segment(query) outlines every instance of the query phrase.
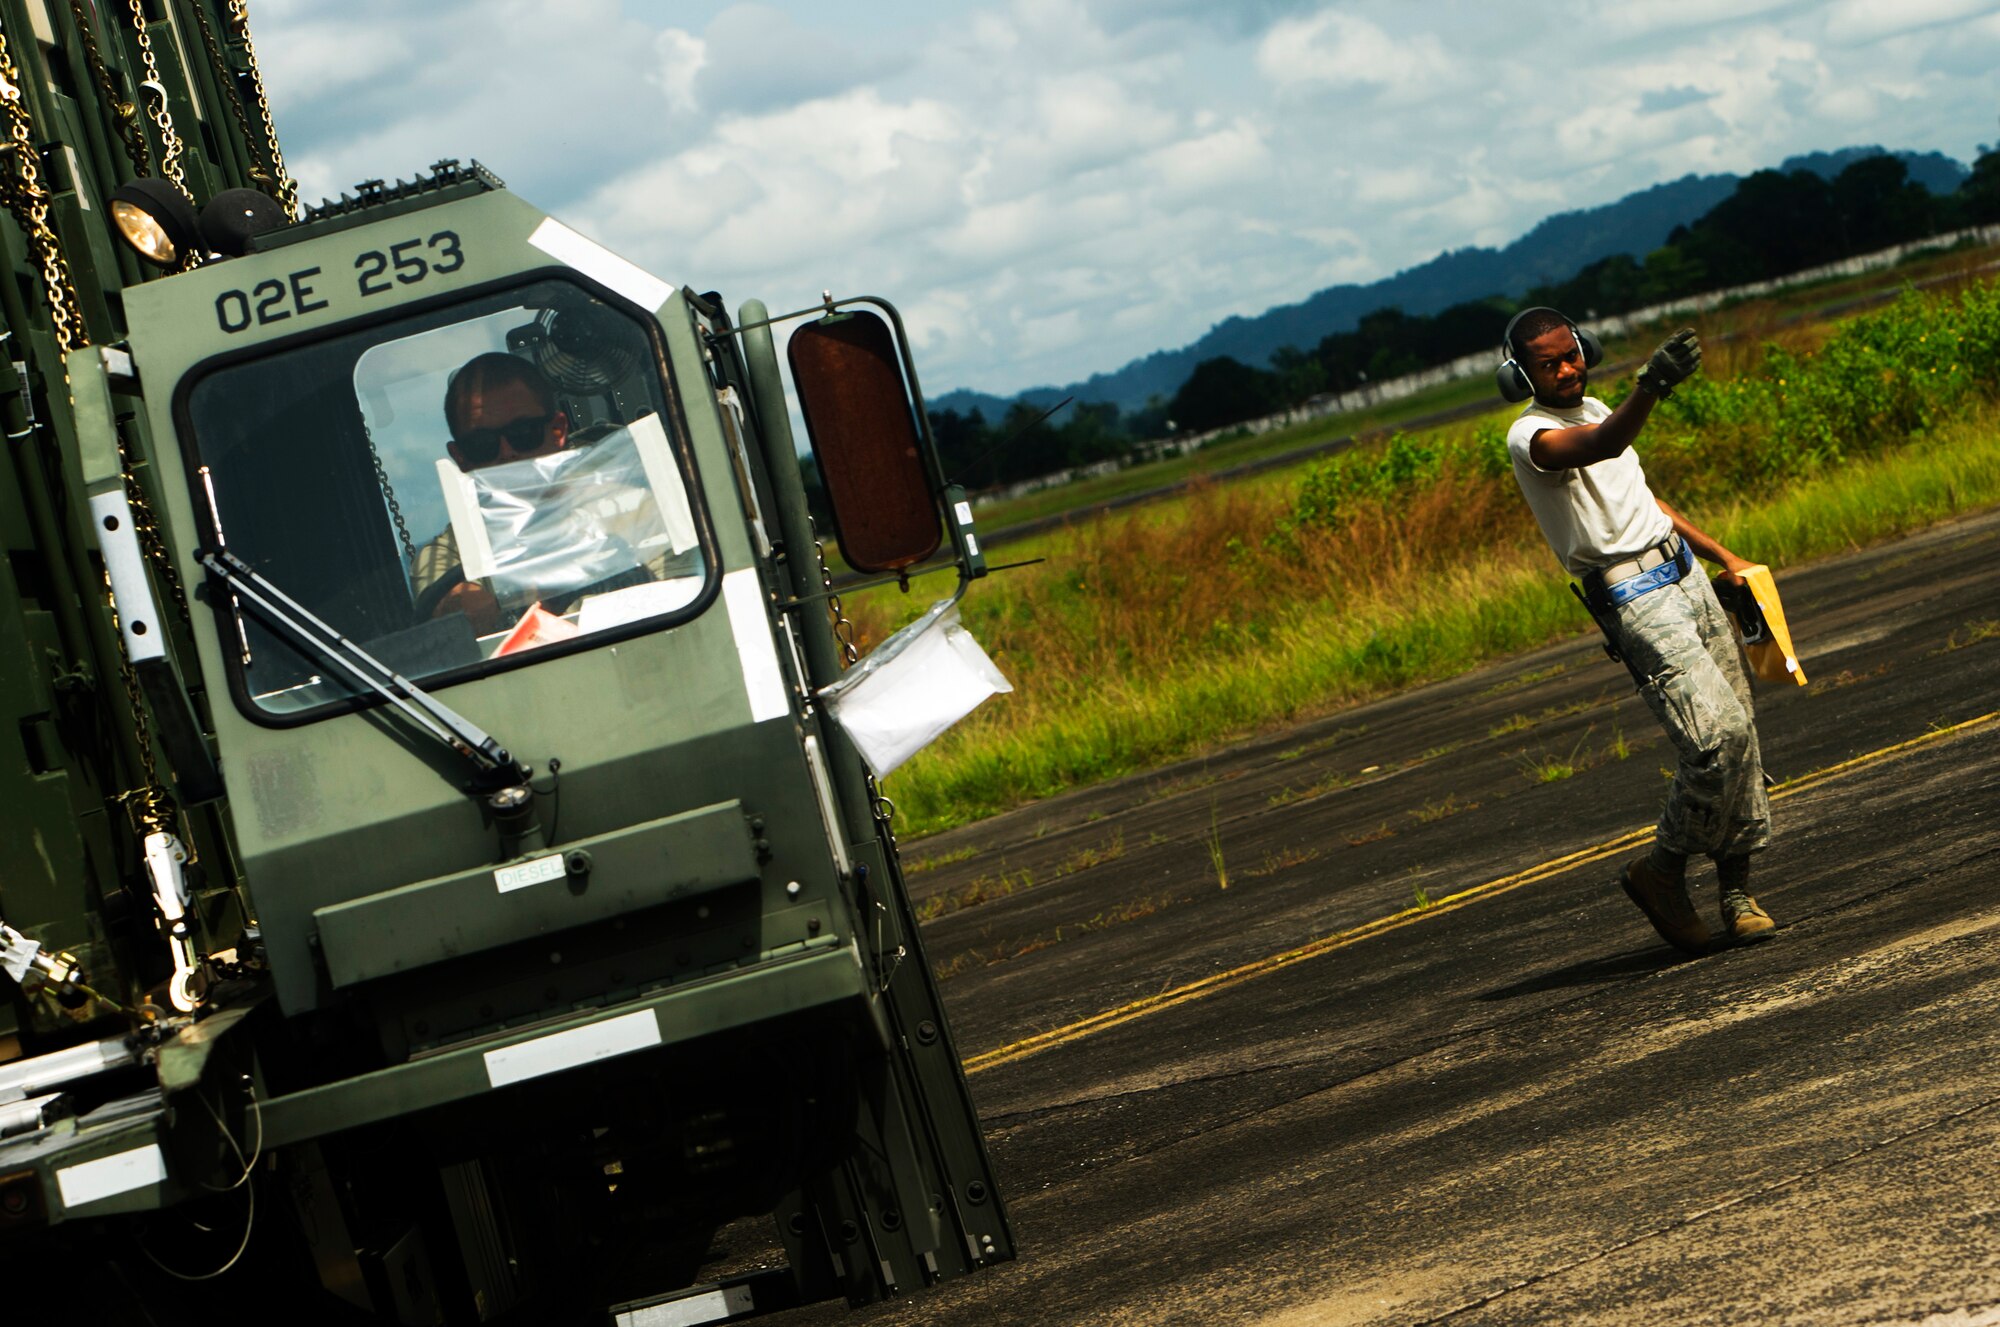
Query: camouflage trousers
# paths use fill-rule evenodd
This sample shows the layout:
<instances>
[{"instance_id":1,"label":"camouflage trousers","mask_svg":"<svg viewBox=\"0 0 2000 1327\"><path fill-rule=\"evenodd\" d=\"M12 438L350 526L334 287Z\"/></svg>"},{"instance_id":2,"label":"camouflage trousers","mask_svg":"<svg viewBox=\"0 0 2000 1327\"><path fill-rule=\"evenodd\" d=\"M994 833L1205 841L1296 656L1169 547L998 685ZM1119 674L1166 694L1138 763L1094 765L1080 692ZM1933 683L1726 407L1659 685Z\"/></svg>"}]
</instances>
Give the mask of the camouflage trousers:
<instances>
[{"instance_id":1,"label":"camouflage trousers","mask_svg":"<svg viewBox=\"0 0 2000 1327\"><path fill-rule=\"evenodd\" d=\"M1640 695L1673 742L1680 760L1658 824L1658 840L1668 849L1689 855L1734 856L1760 851L1770 838L1770 808L1763 777L1751 695L1740 646L1707 578L1698 569L1677 583L1653 590L1611 610L1602 620L1638 685Z\"/></svg>"}]
</instances>

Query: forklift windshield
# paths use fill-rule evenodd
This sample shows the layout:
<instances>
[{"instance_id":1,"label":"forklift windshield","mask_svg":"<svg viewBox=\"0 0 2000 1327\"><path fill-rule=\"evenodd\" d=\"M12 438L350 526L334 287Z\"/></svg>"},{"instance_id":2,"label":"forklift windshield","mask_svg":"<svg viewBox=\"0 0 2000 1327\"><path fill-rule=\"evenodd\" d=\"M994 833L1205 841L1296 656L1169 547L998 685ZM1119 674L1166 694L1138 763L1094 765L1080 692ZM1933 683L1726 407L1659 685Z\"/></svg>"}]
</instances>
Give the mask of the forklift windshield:
<instances>
[{"instance_id":1,"label":"forklift windshield","mask_svg":"<svg viewBox=\"0 0 2000 1327\"><path fill-rule=\"evenodd\" d=\"M704 603L711 562L703 555L698 510L656 349L641 321L566 280L547 280L211 368L186 392L184 421L214 538L312 613L407 678L451 680L684 619ZM224 595L226 647L240 667L240 696L256 713L294 718L353 700L359 692L265 629Z\"/></svg>"}]
</instances>

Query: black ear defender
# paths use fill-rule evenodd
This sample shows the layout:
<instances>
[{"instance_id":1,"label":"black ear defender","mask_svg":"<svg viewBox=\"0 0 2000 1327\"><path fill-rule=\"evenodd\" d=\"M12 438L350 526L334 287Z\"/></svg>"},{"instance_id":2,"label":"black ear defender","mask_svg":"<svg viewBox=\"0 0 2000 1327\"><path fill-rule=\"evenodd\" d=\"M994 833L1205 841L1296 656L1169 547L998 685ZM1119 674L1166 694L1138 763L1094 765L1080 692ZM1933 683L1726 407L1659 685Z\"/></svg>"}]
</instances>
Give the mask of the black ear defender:
<instances>
[{"instance_id":1,"label":"black ear defender","mask_svg":"<svg viewBox=\"0 0 2000 1327\"><path fill-rule=\"evenodd\" d=\"M1531 382L1517 361L1517 353L1512 340L1516 324L1529 313L1543 311L1554 313L1563 319L1576 341L1586 369L1595 367L1603 358L1602 345L1594 334L1580 328L1559 311L1542 305L1520 310L1511 318L1504 331L1501 350L1505 358L1495 371L1495 383L1499 394L1510 403L1521 403L1534 395Z\"/></svg>"}]
</instances>

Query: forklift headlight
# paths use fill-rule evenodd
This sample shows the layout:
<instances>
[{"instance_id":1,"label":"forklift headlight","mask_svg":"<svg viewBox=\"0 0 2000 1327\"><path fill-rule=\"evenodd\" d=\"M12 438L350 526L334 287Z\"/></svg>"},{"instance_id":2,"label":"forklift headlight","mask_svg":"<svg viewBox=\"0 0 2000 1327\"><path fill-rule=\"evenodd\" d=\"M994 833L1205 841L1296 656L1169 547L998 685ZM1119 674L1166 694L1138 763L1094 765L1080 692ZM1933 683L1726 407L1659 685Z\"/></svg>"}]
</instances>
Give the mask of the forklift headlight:
<instances>
[{"instance_id":1,"label":"forklift headlight","mask_svg":"<svg viewBox=\"0 0 2000 1327\"><path fill-rule=\"evenodd\" d=\"M291 219L277 200L257 190L249 188L235 188L218 192L202 210L199 220L200 235L211 251L231 257L243 256L254 237L287 224Z\"/></svg>"},{"instance_id":2,"label":"forklift headlight","mask_svg":"<svg viewBox=\"0 0 2000 1327\"><path fill-rule=\"evenodd\" d=\"M112 193L108 208L117 234L143 258L159 266L177 265L198 241L197 219L191 203L170 184L160 179L141 178L128 181Z\"/></svg>"}]
</instances>

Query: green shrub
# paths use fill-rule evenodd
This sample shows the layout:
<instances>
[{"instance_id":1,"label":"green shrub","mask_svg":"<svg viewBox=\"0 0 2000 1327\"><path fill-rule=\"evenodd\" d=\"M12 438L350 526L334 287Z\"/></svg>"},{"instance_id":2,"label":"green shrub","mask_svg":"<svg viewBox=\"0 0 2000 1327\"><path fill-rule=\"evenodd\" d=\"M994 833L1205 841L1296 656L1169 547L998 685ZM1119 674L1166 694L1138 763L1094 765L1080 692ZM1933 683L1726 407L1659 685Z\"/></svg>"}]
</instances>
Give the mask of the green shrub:
<instances>
[{"instance_id":1,"label":"green shrub","mask_svg":"<svg viewBox=\"0 0 2000 1327\"><path fill-rule=\"evenodd\" d=\"M1672 405L1655 412L1641 445L1652 485L1686 508L1772 493L1781 485L1925 434L1974 401L2000 396L2000 287L1979 283L1959 292L1925 294L1907 290L1892 306L1845 323L1820 348L1806 353L1767 343L1752 373L1699 375L1678 390ZM1508 473L1504 419L1452 433L1394 434L1379 446L1357 447L1311 467L1299 483L1289 522L1279 539L1340 527L1366 508L1394 508L1435 483L1446 467L1496 480ZM1631 387L1622 382L1604 384L1598 393L1615 405Z\"/></svg>"}]
</instances>

